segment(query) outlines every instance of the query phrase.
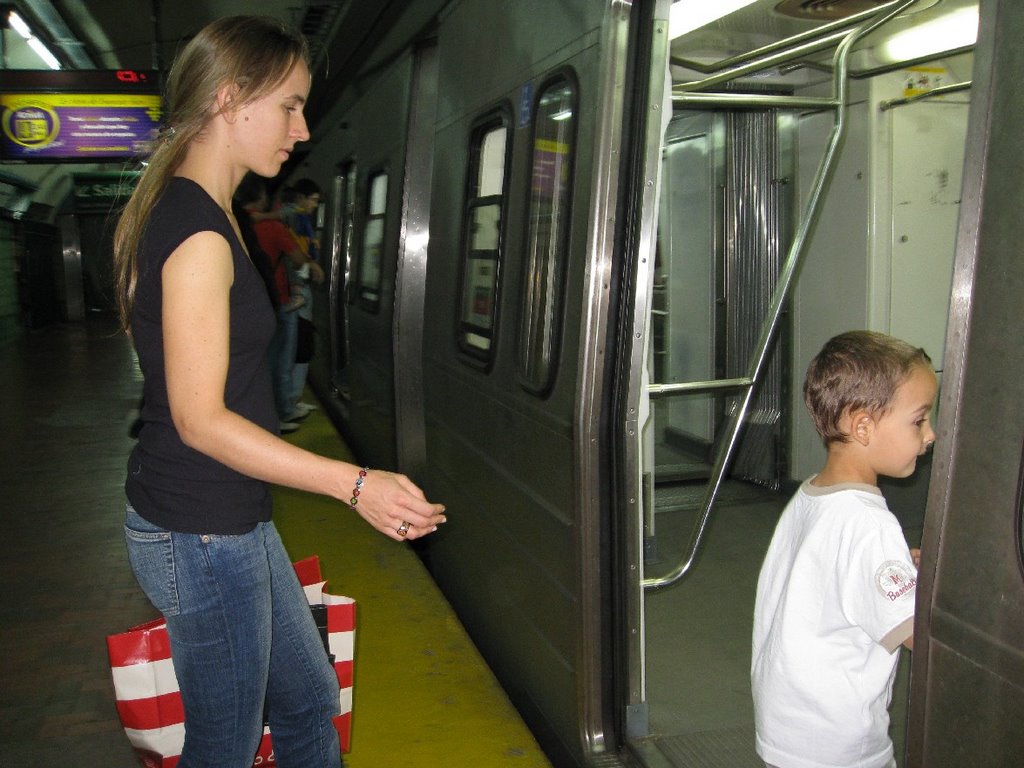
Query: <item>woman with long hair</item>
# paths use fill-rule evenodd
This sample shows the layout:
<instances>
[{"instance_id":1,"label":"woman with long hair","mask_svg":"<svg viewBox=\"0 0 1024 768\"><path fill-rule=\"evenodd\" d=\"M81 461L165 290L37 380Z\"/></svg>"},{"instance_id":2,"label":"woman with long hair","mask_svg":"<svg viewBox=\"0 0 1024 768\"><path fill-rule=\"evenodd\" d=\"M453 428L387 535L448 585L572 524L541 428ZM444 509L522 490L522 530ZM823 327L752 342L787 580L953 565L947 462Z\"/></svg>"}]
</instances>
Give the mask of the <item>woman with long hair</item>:
<instances>
[{"instance_id":1,"label":"woman with long hair","mask_svg":"<svg viewBox=\"0 0 1024 768\"><path fill-rule=\"evenodd\" d=\"M403 475L367 469L307 452L280 439L267 356L276 318L260 276L246 252L231 206L234 191L247 172L273 178L299 142L309 138L303 109L311 84L305 40L272 18L241 16L215 21L190 41L174 64L167 80L167 122L114 235L117 291L122 326L132 337L144 377L142 425L128 465L125 534L133 572L149 598L165 618L185 710L186 734L179 767L249 768L259 742L265 710L281 768L337 768L341 759L332 717L339 712L338 685L285 549L271 521L270 483L331 496L350 506L377 530L397 541L428 535L445 519L442 506L428 502L421 490Z\"/></svg>"}]
</instances>

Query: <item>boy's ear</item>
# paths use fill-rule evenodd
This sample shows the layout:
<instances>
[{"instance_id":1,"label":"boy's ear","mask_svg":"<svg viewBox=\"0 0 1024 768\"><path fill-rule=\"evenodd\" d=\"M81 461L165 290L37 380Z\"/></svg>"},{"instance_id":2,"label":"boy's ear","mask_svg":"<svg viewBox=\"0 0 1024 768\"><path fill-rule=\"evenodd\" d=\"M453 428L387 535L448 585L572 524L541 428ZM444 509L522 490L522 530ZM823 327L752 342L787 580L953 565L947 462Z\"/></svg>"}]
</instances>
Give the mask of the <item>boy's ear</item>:
<instances>
[{"instance_id":1,"label":"boy's ear","mask_svg":"<svg viewBox=\"0 0 1024 768\"><path fill-rule=\"evenodd\" d=\"M866 447L870 441L874 425L874 420L872 416L869 412L862 410L850 412L850 430L848 433L851 439Z\"/></svg>"},{"instance_id":2,"label":"boy's ear","mask_svg":"<svg viewBox=\"0 0 1024 768\"><path fill-rule=\"evenodd\" d=\"M847 410L840 420L840 427L842 432L849 437L850 441L865 446L869 443L874 424L874 420L870 412L863 410Z\"/></svg>"}]
</instances>

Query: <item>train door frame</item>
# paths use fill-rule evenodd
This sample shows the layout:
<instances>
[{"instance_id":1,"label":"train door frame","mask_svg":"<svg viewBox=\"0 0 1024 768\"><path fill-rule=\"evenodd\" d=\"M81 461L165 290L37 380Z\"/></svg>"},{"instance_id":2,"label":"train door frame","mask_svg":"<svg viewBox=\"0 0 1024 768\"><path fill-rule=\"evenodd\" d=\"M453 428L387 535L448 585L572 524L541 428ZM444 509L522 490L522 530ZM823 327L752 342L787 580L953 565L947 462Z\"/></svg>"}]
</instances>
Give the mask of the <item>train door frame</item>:
<instances>
[{"instance_id":1,"label":"train door frame","mask_svg":"<svg viewBox=\"0 0 1024 768\"><path fill-rule=\"evenodd\" d=\"M626 556L606 554L602 525L587 524L583 510L605 510L609 502L603 490L611 483L601 481L608 461L613 460L602 447L608 444L606 419L614 394L610 365L616 355L610 354L612 311L610 281L622 230L617 214L623 208L622 174L631 159L622 157L627 131L624 119L631 99L625 75L636 52L635 28L646 14L630 0L612 0L608 3L602 34L602 50L599 92L602 100L597 106L595 135L603 138L596 148L586 248L587 259L579 336L576 408L573 415L574 474L577 487L574 517L579 527L578 546L580 588L579 677L577 688L582 744L589 755L620 747L617 733L608 733L607 710L613 708L615 727L628 732L630 720L638 716L632 705L634 691L639 691L642 705L642 681L621 680L617 671L608 676L605 664L605 643L618 644L605 624L603 604L608 573L624 564L632 577L639 577L632 549L640 542L625 542ZM631 602L627 594L623 607L625 628L619 627L619 636L627 636L625 654L642 653L642 603ZM626 685L630 704L622 711L614 689ZM664 10L666 38L668 0L658 0L657 7ZM613 455L622 439L612 430ZM632 499L629 506L634 509L638 500Z\"/></svg>"},{"instance_id":2,"label":"train door frame","mask_svg":"<svg viewBox=\"0 0 1024 768\"><path fill-rule=\"evenodd\" d=\"M983 0L975 59L953 284L932 482L926 511L917 597L908 733L907 768L943 768L968 764L1007 765L1024 753L1024 731L1018 726L1024 714L1024 577L1020 547L1023 418L1020 409L1024 352L1018 340L1022 328L1019 300L1024 287L1019 251L1024 225L1019 214L1019 170L1008 158L1021 156L1020 133L1000 127L1020 124L1024 101L1013 74L1024 68L1024 57L1017 42L1024 33L1024 7L1013 0Z\"/></svg>"},{"instance_id":3,"label":"train door frame","mask_svg":"<svg viewBox=\"0 0 1024 768\"><path fill-rule=\"evenodd\" d=\"M624 361L626 415L621 434L616 440L621 456L623 478L630 478L619 514L623 521L653 520L653 467L643 464L647 453L643 448L653 417L649 391L650 309L656 263L656 248L662 161L660 148L667 123L671 118L671 76L666 67L648 65L646 90L640 98L647 109L642 155L637 161L642 180L639 184L637 207L641 214L637 237L632 311L627 326L642 343L629 343ZM643 524L632 526L626 523L622 556L625 577L621 586L624 619L622 628L625 675L621 675L624 737L632 748L639 751L646 764L656 764L656 748L645 748L643 739L650 734L646 679L646 628L643 590L645 545ZM668 61L670 0L658 0L652 13L650 38L646 45L638 45L638 56L646 54L649 62Z\"/></svg>"},{"instance_id":4,"label":"train door frame","mask_svg":"<svg viewBox=\"0 0 1024 768\"><path fill-rule=\"evenodd\" d=\"M423 384L423 315L433 172L433 146L438 94L438 55L436 41L430 40L419 45L414 54L404 169L395 290L393 328L397 467L412 478L421 478L426 468L426 447Z\"/></svg>"},{"instance_id":5,"label":"train door frame","mask_svg":"<svg viewBox=\"0 0 1024 768\"><path fill-rule=\"evenodd\" d=\"M653 280L653 244L663 130L654 116L666 86L658 65L650 66L642 188L636 195L640 216L635 244L638 255L631 286L636 292L631 308L633 323L622 331L625 353L629 358L629 368L620 383L625 391L622 409L622 471L617 478L625 484L619 500L623 506L626 576L622 589L626 606L625 629L631 634L622 641L627 650L627 671L626 734L632 748L646 758L657 760L654 750L638 740L646 734L647 704L645 694L643 596L631 590L635 574L643 588L653 589L672 585L688 572L694 563L710 513L754 389L764 369L771 340L775 337L795 271L799 264L806 235L817 214L817 207L843 138L846 119L842 106L846 104L848 59L853 44L909 6L914 0L905 0L854 19L860 26L831 39L838 43L833 63L833 94L830 98L722 95L697 93L678 96L672 102L752 107L770 106L835 111L833 130L814 181L804 215L782 267L762 333L745 378L667 385L650 385L646 365L649 355L649 312ZM644 466L644 420L650 416L650 395L709 391L713 389L745 391L743 404L732 418L731 434L722 438L710 484L689 547L689 555L668 576L644 579L641 538L643 515L640 507L653 505L652 484ZM699 90L799 55L799 47L768 55L754 61L694 83L682 90ZM657 10L652 55L656 55L662 15L667 16L667 3Z\"/></svg>"}]
</instances>

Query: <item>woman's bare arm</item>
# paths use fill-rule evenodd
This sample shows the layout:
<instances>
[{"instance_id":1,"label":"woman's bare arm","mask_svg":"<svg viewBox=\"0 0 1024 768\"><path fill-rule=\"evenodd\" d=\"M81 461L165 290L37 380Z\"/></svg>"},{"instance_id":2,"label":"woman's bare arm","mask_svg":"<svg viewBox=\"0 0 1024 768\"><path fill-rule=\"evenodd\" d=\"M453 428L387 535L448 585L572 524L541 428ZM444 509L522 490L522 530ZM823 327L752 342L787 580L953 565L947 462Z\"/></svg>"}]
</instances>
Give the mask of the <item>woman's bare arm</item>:
<instances>
[{"instance_id":1,"label":"woman's bare arm","mask_svg":"<svg viewBox=\"0 0 1024 768\"><path fill-rule=\"evenodd\" d=\"M267 482L322 494L348 503L360 469L354 465L319 456L291 444L225 407L224 395L229 359L230 308L229 295L234 276L230 248L225 238L213 232L199 232L181 244L167 260L163 269L163 330L166 373L171 415L183 443L246 475ZM395 539L403 538L395 531L404 521L412 524L408 539L429 533L444 519L441 506L427 502L419 488L403 476L374 470L365 481L357 510L374 527Z\"/></svg>"}]
</instances>

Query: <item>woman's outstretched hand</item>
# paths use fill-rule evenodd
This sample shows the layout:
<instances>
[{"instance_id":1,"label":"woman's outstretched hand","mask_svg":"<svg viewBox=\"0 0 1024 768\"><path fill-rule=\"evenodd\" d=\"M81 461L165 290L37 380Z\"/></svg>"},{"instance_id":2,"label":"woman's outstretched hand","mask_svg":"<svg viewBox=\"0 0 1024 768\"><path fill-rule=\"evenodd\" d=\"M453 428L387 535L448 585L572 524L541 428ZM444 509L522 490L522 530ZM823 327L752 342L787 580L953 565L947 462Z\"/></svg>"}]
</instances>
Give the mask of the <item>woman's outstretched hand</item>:
<instances>
[{"instance_id":1,"label":"woman's outstretched hand","mask_svg":"<svg viewBox=\"0 0 1024 768\"><path fill-rule=\"evenodd\" d=\"M406 476L382 470L370 469L362 479L354 507L361 517L377 530L397 541L416 539L436 531L438 526L446 522L445 506L428 502L421 489Z\"/></svg>"}]
</instances>

